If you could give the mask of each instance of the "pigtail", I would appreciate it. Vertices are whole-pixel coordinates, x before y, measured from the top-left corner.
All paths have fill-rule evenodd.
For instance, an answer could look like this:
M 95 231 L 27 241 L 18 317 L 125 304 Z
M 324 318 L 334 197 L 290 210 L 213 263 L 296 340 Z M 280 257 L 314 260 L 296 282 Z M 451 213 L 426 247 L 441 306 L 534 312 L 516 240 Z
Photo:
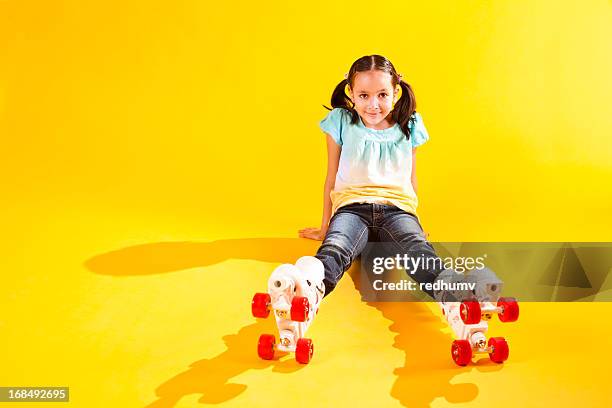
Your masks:
M 416 101 L 415 96 L 409 84 L 400 79 L 399 84 L 402 91 L 402 95 L 395 105 L 392 114 L 393 119 L 397 122 L 407 138 L 410 138 L 410 129 L 412 124 L 415 120 L 414 114 L 416 111 Z
M 323 105 L 327 110 L 331 110 L 334 108 L 340 108 L 350 109 L 351 102 L 345 92 L 345 89 L 348 84 L 348 79 L 343 79 L 335 88 L 332 94 L 331 100 L 331 104 L 332 108 L 326 107 L 328 106 Z
M 341 108 L 345 109 L 351 113 L 351 123 L 356 124 L 359 116 L 357 112 L 353 107 L 353 103 L 345 92 L 346 88 L 349 83 L 348 79 L 343 79 L 335 88 L 332 94 L 331 100 L 331 104 L 332 108 L 323 105 L 323 107 L 330 111 L 334 108 Z

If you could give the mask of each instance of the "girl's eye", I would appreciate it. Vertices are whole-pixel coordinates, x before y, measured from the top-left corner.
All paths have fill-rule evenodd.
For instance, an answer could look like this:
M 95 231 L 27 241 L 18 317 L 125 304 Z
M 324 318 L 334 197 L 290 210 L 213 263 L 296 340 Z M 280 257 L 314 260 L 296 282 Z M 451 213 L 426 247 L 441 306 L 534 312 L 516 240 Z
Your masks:
M 388 96 L 388 94 L 386 93 L 382 93 L 378 95 L 380 96 L 384 97 L 383 98 Z M 362 95 L 358 95 L 362 98 L 367 98 L 367 95 L 365 94 L 360 94 Z

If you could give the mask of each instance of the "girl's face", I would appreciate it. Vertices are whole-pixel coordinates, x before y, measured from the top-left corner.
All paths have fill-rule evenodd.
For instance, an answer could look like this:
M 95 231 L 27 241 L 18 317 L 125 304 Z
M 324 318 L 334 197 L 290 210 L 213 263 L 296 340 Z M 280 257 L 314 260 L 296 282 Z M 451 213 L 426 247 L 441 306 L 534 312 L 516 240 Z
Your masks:
M 353 88 L 349 87 L 352 100 L 354 104 L 354 108 L 358 113 L 366 126 L 375 129 L 382 129 L 390 127 L 393 124 L 389 115 L 393 108 L 393 105 L 397 100 L 399 96 L 399 84 L 394 88 L 391 81 L 391 74 L 377 70 L 370 70 L 356 73 L 353 80 Z

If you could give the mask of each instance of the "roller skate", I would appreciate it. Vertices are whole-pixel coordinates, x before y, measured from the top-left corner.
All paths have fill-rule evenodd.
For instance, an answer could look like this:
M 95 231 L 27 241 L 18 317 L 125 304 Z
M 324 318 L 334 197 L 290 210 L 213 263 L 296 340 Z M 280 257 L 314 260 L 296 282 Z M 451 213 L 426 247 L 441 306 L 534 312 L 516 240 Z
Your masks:
M 475 354 L 489 354 L 490 359 L 496 363 L 502 363 L 508 359 L 509 349 L 507 341 L 502 337 L 492 337 L 487 340 L 485 334 L 488 328 L 488 322 L 495 313 L 502 322 L 515 322 L 519 316 L 519 307 L 516 299 L 509 297 L 499 297 L 504 283 L 488 268 L 472 270 L 468 275 L 459 274 L 449 270 L 442 272 L 437 279 L 446 282 L 462 282 L 474 284 L 472 290 L 461 290 L 443 294 L 442 292 L 436 294 L 444 316 L 458 338 L 452 342 L 451 355 L 455 363 L 460 366 L 466 366 Z
M 253 298 L 251 307 L 253 316 L 260 318 L 267 318 L 272 310 L 275 317 L 280 339 L 277 345 L 275 336 L 270 334 L 261 334 L 258 343 L 258 354 L 260 358 L 267 360 L 273 359 L 275 351 L 294 352 L 296 360 L 300 363 L 307 364 L 311 359 L 314 351 L 312 340 L 304 337 L 305 333 L 317 313 L 325 292 L 324 279 L 324 266 L 320 260 L 311 256 L 303 256 L 294 265 L 288 264 L 282 264 L 275 269 L 268 280 L 268 293 L 256 293 Z

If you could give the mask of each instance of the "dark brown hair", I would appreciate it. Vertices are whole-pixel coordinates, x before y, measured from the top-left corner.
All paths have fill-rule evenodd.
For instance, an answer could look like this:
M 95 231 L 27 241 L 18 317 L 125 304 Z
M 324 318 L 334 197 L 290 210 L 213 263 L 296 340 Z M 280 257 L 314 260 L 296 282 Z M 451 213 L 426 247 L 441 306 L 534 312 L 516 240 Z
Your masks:
M 401 96 L 395 105 L 391 113 L 393 120 L 399 124 L 404 134 L 409 138 L 410 136 L 410 123 L 415 120 L 414 114 L 416 111 L 416 103 L 414 94 L 409 84 L 402 80 L 396 71 L 392 63 L 386 58 L 380 55 L 371 55 L 361 57 L 352 64 L 348 73 L 348 78 L 341 81 L 335 88 L 332 94 L 331 101 L 332 108 L 323 105 L 326 109 L 331 110 L 334 108 L 343 108 L 351 112 L 352 116 L 351 124 L 356 124 L 359 119 L 357 111 L 353 108 L 353 104 L 349 97 L 345 94 L 345 88 L 347 84 L 353 89 L 353 81 L 356 73 L 373 70 L 379 70 L 390 74 L 393 88 L 398 84 L 400 85 L 402 92 Z

